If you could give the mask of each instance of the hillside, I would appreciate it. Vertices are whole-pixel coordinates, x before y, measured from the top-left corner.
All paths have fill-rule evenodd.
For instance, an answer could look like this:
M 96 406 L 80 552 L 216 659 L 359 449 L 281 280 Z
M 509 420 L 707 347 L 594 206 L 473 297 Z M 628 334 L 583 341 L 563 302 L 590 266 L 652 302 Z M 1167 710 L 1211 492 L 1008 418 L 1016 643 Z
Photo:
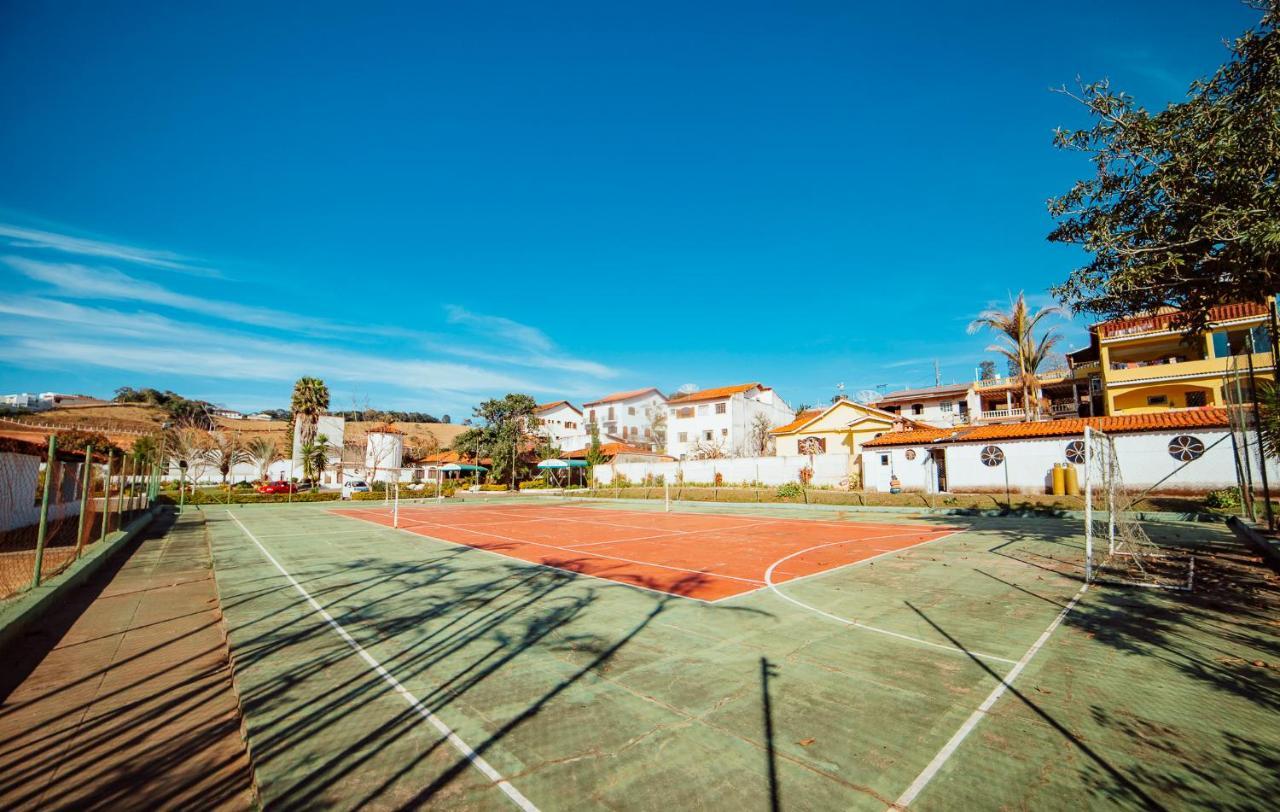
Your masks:
M 40 436 L 47 428 L 76 428 L 105 434 L 122 447 L 128 448 L 138 436 L 158 432 L 169 416 L 159 407 L 136 404 L 100 404 L 91 406 L 77 406 L 55 409 L 13 419 L 0 419 L 0 435 Z M 281 444 L 288 444 L 290 427 L 288 421 L 257 421 L 216 418 L 218 429 L 237 433 L 244 441 L 257 436 L 272 436 Z M 412 447 L 432 435 L 442 449 L 449 447 L 455 437 L 468 428 L 457 424 L 396 422 L 392 424 L 406 435 L 406 447 Z M 346 440 L 359 439 L 378 423 L 368 422 L 348 422 Z

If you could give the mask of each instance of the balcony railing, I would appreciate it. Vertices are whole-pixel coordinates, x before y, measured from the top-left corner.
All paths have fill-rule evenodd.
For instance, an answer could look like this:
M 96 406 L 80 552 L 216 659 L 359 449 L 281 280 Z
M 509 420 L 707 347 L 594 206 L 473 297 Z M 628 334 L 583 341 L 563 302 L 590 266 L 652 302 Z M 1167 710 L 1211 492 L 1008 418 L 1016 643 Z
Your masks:
M 1073 403 L 1055 403 L 1050 405 L 1050 413 L 1054 415 L 1074 415 L 1078 414 L 1078 406 Z
M 980 414 L 982 420 L 994 420 L 1025 417 L 1026 413 L 1026 409 L 1022 408 L 1007 408 L 987 411 L 982 411 Z
M 1064 368 L 1056 368 L 1038 372 L 1036 378 L 1043 384 L 1067 379 L 1072 376 L 1071 370 Z M 1019 385 L 1018 379 L 1014 377 L 992 378 L 994 379 L 974 381 L 975 388 L 982 389 L 1007 386 L 1011 385 L 1015 386 Z

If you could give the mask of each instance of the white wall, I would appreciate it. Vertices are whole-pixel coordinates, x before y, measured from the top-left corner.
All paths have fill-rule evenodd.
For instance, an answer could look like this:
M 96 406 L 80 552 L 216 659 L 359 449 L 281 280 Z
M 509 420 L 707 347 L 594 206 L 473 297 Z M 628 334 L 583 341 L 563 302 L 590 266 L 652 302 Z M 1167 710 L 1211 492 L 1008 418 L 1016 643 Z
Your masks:
M 540 423 L 537 429 L 538 433 L 559 443 L 561 439 L 586 435 L 585 421 L 581 412 L 572 406 L 565 403 L 560 403 L 554 407 L 535 414 Z
M 45 463 L 40 457 L 9 452 L 0 452 L 0 532 L 39 524 L 41 494 L 37 493 L 38 473 Z M 79 484 L 83 475 L 82 464 L 64 463 L 64 475 L 61 480 L 61 487 L 50 493 L 49 520 L 55 521 L 79 515 Z
M 791 482 L 799 482 L 799 471 L 813 463 L 814 475 L 811 481 L 813 485 L 847 486 L 854 459 L 849 455 L 828 454 L 812 456 L 783 456 L 664 462 L 637 462 L 598 466 L 594 469 L 597 485 L 612 485 L 615 471 L 624 476 L 633 484 L 640 484 L 649 476 L 662 476 L 666 482 L 674 484 L 682 473 L 684 482 L 713 483 L 717 473 L 721 474 L 725 485 L 746 482 L 761 482 L 768 485 L 779 485 Z
M 1113 435 L 1122 478 L 1127 488 L 1155 488 L 1154 493 L 1199 493 L 1237 485 L 1234 457 L 1229 433 L 1222 429 L 1198 429 L 1187 431 L 1150 432 Z M 1067 462 L 1066 447 L 1080 436 L 944 444 L 948 491 L 957 492 L 1002 492 L 1007 485 L 1013 492 L 1046 493 L 1053 464 Z M 907 447 L 864 449 L 864 477 L 867 490 L 888 491 L 891 472 L 896 473 L 904 490 L 936 492 L 937 477 L 926 447 L 914 447 L 916 460 L 906 460 Z M 1207 446 L 1203 457 L 1184 465 L 1167 452 L 1170 440 L 1181 434 L 1191 434 Z M 996 445 L 1004 452 L 1005 462 L 999 466 L 986 466 L 981 461 L 981 450 L 989 445 Z M 1267 468 L 1273 482 L 1280 481 L 1280 467 L 1272 460 Z M 1084 465 L 1075 466 L 1083 488 Z M 890 455 L 891 466 L 881 465 L 881 456 Z

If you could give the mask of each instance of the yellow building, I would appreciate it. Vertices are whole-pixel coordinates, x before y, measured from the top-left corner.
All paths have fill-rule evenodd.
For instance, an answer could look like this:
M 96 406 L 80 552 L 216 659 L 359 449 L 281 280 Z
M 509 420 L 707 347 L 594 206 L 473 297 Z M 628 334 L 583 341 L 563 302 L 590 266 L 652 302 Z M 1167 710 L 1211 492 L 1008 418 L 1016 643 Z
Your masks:
M 1182 409 L 1223 406 L 1236 401 L 1235 383 L 1224 388 L 1224 383 L 1235 371 L 1244 372 L 1251 360 L 1258 379 L 1274 380 L 1275 371 L 1269 328 L 1274 299 L 1266 304 L 1241 303 L 1212 308 L 1208 330 L 1187 337 L 1176 328 L 1177 311 L 1170 309 L 1140 316 L 1103 322 L 1092 326 L 1090 347 L 1068 355 L 1074 381 L 1087 414 L 1104 416 L 1154 413 Z M 1254 351 L 1251 356 L 1247 350 L 1251 340 Z
M 873 407 L 842 399 L 823 409 L 811 409 L 798 414 L 793 422 L 776 428 L 771 431 L 775 441 L 775 454 L 782 456 L 821 454 L 849 455 L 851 477 L 860 474 L 860 457 L 862 444 L 894 429 L 895 421 L 911 427 L 919 424 Z

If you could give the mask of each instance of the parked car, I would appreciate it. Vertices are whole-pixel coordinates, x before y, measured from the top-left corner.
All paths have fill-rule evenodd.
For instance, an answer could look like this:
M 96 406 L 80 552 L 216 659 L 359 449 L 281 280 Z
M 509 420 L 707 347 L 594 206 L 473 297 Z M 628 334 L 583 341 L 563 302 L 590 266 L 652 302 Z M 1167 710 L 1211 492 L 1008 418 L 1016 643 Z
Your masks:
M 292 483 L 284 481 L 276 481 L 267 483 L 258 487 L 257 492 L 264 494 L 286 494 L 298 492 L 298 487 Z
M 371 488 L 364 480 L 347 480 L 342 486 L 341 499 L 351 499 L 353 493 L 361 493 L 370 492 Z

